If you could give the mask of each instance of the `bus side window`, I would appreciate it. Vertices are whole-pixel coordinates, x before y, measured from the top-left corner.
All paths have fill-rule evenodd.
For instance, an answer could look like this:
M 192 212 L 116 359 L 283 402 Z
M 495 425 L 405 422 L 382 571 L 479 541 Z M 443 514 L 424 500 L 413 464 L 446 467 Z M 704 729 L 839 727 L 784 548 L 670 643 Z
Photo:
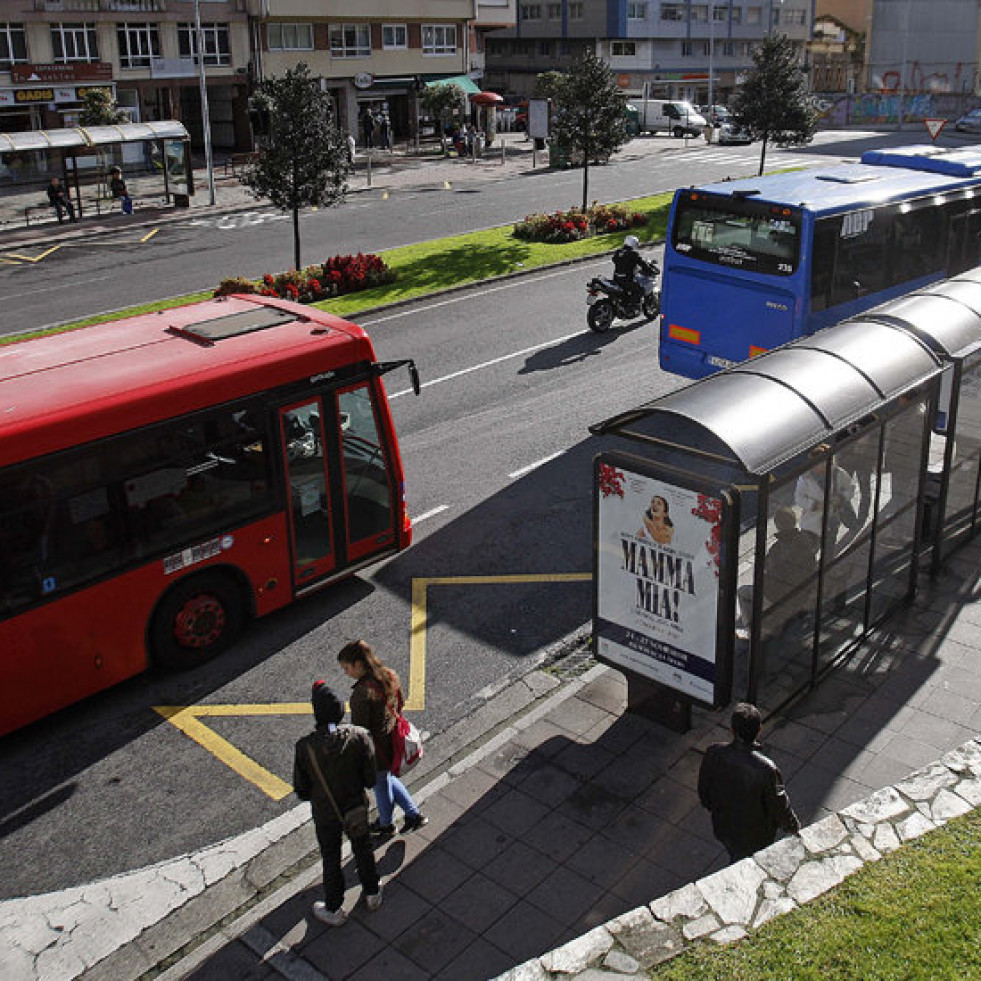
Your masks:
M 812 262 L 811 307 L 812 312 L 822 311 L 833 303 L 833 284 L 835 276 L 836 250 L 841 219 L 823 219 L 815 225 Z
M 882 209 L 874 212 L 863 231 L 845 233 L 844 223 L 838 240 L 834 288 L 834 304 L 846 303 L 886 288 L 889 284 L 889 266 L 891 239 L 891 215 Z

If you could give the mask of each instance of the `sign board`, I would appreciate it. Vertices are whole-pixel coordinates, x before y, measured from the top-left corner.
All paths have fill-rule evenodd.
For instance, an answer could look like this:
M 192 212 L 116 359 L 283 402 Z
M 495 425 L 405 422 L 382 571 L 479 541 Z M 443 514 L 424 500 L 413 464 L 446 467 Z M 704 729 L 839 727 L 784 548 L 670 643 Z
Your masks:
M 664 686 L 698 702 L 714 706 L 721 677 L 716 663 L 723 500 L 642 472 L 640 461 L 605 453 L 597 459 L 595 472 L 594 587 L 595 591 L 594 640 L 597 659 Z
M 46 83 L 51 84 L 70 84 L 75 82 L 112 81 L 113 75 L 111 62 L 94 62 L 90 63 L 56 64 L 12 64 L 9 68 L 12 84 Z
M 946 119 L 930 118 L 924 118 L 924 123 L 932 140 L 935 140 L 944 127 L 947 121 Z
M 353 83 L 356 88 L 361 89 L 365 89 L 369 88 L 373 85 L 374 79 L 373 75 L 368 72 L 358 72 L 353 78 Z
M 527 132 L 529 137 L 543 139 L 549 137 L 549 111 L 548 100 L 542 99 L 531 99 L 528 104 L 528 115 Z

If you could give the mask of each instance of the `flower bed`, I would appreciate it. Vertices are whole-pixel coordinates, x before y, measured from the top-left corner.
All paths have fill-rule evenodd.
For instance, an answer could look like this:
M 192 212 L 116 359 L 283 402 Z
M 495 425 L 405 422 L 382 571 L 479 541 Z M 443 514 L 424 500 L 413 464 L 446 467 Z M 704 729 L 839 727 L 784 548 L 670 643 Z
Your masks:
M 597 235 L 613 233 L 647 224 L 647 216 L 640 212 L 632 212 L 620 205 L 594 205 L 586 211 L 574 208 L 566 212 L 561 211 L 546 215 L 541 213 L 529 215 L 514 225 L 513 233 L 515 237 L 524 240 L 551 243 L 571 242 Z
M 274 275 L 267 273 L 258 282 L 239 276 L 223 280 L 213 295 L 220 296 L 235 293 L 255 294 L 285 299 L 303 303 L 311 303 L 391 283 L 397 279 L 397 273 L 391 269 L 376 254 L 359 254 L 353 255 L 334 256 L 323 263 Z

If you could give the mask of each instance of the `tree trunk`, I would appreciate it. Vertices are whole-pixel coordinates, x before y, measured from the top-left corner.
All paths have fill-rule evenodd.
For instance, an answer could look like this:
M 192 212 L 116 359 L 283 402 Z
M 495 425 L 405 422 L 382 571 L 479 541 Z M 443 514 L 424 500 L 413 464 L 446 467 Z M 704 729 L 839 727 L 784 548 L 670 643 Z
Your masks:
M 589 166 L 590 148 L 588 139 L 583 143 L 583 175 L 582 198 L 582 210 L 585 214 L 588 209 L 588 188 Z
M 768 134 L 765 133 L 763 137 L 761 145 L 760 160 L 758 176 L 762 176 L 764 173 L 765 161 L 768 138 Z
M 294 250 L 294 267 L 298 272 L 301 267 L 300 235 L 299 228 L 299 207 L 293 207 L 293 228 Z

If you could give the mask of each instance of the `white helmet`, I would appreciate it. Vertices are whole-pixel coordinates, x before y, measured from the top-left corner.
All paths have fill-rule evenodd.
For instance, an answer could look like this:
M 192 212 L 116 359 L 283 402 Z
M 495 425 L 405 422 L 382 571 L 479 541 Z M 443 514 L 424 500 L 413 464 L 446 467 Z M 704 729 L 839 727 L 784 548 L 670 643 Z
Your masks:
M 636 250 L 639 248 L 639 241 L 637 237 L 633 235 L 628 235 L 624 240 L 623 245 L 629 249 Z

